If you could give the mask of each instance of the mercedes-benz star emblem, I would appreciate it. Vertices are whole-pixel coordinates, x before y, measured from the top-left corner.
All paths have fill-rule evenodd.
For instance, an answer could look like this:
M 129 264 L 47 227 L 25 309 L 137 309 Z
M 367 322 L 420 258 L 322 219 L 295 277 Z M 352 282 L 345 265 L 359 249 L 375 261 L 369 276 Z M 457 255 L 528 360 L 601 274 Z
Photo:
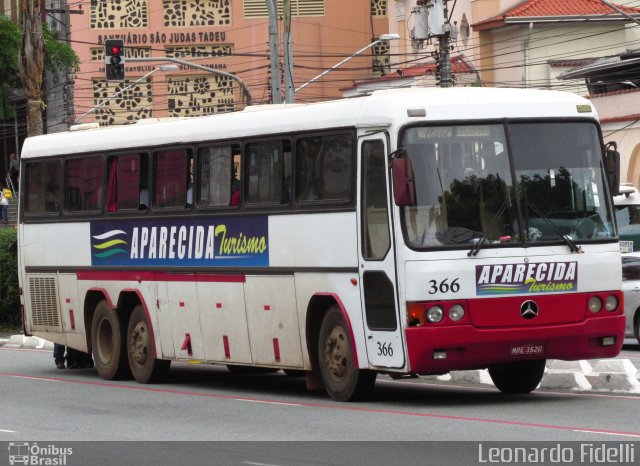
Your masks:
M 528 301 L 523 302 L 520 308 L 520 313 L 523 318 L 528 319 L 532 319 L 538 315 L 539 309 L 537 303 L 531 300 L 526 300 Z

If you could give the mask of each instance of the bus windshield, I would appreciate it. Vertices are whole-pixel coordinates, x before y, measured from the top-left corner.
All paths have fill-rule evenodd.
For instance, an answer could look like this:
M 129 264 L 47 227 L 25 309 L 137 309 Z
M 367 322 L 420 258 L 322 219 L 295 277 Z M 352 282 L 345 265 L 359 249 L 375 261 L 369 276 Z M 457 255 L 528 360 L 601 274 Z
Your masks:
M 415 184 L 416 201 L 414 205 L 403 207 L 402 218 L 407 244 L 413 248 L 468 247 L 481 241 L 485 245 L 524 243 L 595 240 L 615 237 L 615 229 L 605 186 L 605 174 L 602 166 L 600 144 L 596 126 L 586 122 L 512 122 L 506 125 L 500 124 L 433 126 L 417 126 L 406 129 L 401 138 L 401 145 L 412 162 Z

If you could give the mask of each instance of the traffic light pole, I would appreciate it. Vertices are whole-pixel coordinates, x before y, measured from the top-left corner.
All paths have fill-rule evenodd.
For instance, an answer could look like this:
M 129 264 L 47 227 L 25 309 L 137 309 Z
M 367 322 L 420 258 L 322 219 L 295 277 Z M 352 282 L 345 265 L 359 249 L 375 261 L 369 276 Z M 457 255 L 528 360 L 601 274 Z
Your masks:
M 191 63 L 187 61 L 171 57 L 144 57 L 140 58 L 126 58 L 127 63 L 134 62 L 169 62 L 176 63 L 208 72 L 214 74 L 224 76 L 237 82 L 241 88 L 246 101 L 247 106 L 251 106 L 253 102 L 252 96 L 246 84 L 238 77 L 236 75 L 215 69 L 208 68 L 201 65 Z

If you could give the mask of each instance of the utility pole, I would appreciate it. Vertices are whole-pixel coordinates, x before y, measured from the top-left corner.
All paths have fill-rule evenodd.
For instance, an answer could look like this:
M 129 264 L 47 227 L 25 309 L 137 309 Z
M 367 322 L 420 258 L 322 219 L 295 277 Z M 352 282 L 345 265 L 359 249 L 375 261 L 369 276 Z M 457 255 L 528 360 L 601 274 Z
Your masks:
M 271 77 L 272 103 L 277 104 L 282 104 L 280 67 L 278 42 L 277 9 L 276 0 L 266 0 L 269 17 L 269 42 L 270 64 Z
M 454 78 L 451 67 L 451 50 L 450 41 L 456 39 L 458 30 L 456 25 L 451 25 L 447 5 L 448 0 L 417 0 L 416 6 L 411 10 L 415 15 L 415 25 L 411 32 L 411 37 L 415 47 L 422 48 L 424 43 L 435 37 L 438 41 L 438 48 L 432 55 L 436 62 L 436 77 L 437 85 L 441 87 L 452 87 L 454 84 Z
M 284 62 L 285 84 L 285 103 L 293 103 L 294 101 L 293 66 L 291 31 L 291 0 L 284 0 L 284 34 L 283 38 L 284 44 Z
M 438 54 L 441 73 L 440 82 L 440 87 L 453 87 L 453 78 L 451 68 L 450 41 L 450 26 L 448 20 L 447 0 L 443 0 L 442 9 L 443 13 L 442 34 L 438 34 L 439 48 L 439 52 Z M 437 4 L 438 0 L 434 3 Z

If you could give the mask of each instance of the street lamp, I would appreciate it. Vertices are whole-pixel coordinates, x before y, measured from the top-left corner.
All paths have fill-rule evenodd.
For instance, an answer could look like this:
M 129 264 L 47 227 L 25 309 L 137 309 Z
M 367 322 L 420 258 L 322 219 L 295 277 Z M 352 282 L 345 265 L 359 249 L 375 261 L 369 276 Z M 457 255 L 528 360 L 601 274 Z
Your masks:
M 119 91 L 115 93 L 101 102 L 97 105 L 86 112 L 77 118 L 76 117 L 75 123 L 79 123 L 81 119 L 103 106 L 111 100 L 117 97 L 123 93 L 148 77 L 157 71 L 176 71 L 180 68 L 176 65 L 162 65 L 157 68 L 155 68 L 143 76 L 139 78 L 133 82 L 129 84 Z
M 330 68 L 324 71 L 320 74 L 304 84 L 297 88 L 294 92 L 297 92 L 323 77 L 323 76 L 327 74 L 364 51 L 374 46 L 379 43 L 397 39 L 399 39 L 400 35 L 396 33 L 392 33 L 388 34 L 382 34 L 378 39 L 359 50 L 351 55 Z

